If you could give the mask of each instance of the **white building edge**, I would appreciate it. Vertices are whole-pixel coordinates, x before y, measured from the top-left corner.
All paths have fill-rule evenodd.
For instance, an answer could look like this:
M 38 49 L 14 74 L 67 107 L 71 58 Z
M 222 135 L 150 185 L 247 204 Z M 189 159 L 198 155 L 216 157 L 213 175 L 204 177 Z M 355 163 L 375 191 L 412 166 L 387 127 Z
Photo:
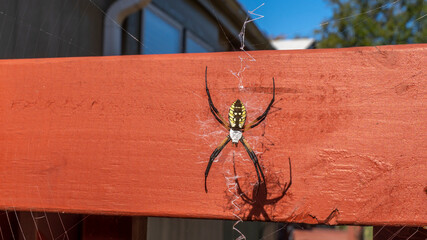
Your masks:
M 315 40 L 316 39 L 310 38 L 301 38 L 297 39 L 287 39 L 271 40 L 271 43 L 276 50 L 291 50 L 306 49 L 310 49 L 314 48 Z

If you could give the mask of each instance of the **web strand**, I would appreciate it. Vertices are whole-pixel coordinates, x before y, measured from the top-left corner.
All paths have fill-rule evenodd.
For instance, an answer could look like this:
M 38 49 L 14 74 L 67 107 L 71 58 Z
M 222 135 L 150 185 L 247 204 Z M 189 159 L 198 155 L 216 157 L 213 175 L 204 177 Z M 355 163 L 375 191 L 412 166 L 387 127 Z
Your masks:
M 331 23 L 332 22 L 338 22 L 350 19 L 355 18 L 359 16 L 368 14 L 372 12 L 374 12 L 381 9 L 390 7 L 397 3 L 401 1 L 402 0 L 396 0 L 390 3 L 387 3 L 379 7 L 360 13 L 349 16 L 336 19 L 334 19 L 334 20 L 321 23 L 320 26 L 327 25 Z
M 5 36 L 7 22 L 11 22 L 13 26 L 20 25 L 24 28 L 23 41 L 25 42 L 24 47 L 19 53 L 25 55 L 27 51 L 31 51 L 30 45 L 34 40 L 35 44 L 34 51 L 34 56 L 36 56 L 37 46 L 40 40 L 40 34 L 49 37 L 49 46 L 51 46 L 53 40 L 60 41 L 68 46 L 67 56 L 73 47 L 94 56 L 98 54 L 83 46 L 75 42 L 75 38 L 78 28 L 73 31 L 71 35 L 67 37 L 63 36 L 69 28 L 73 18 L 78 12 L 77 10 L 80 3 L 76 1 L 72 8 L 70 16 L 65 22 L 64 28 L 57 33 L 42 27 L 45 25 L 48 18 L 42 17 L 40 28 L 24 18 L 31 10 L 30 3 L 27 1 L 22 14 L 14 17 L 8 12 L 10 5 L 8 0 L 5 10 L 1 9 L 0 13 L 4 18 L 0 28 L 0 33 Z M 243 75 L 245 70 L 249 68 L 248 62 L 255 62 L 256 60 L 250 53 L 245 50 L 246 32 L 246 25 L 264 17 L 263 15 L 256 13 L 265 3 L 248 12 L 250 16 L 255 16 L 252 19 L 248 17 L 244 23 L 239 35 L 240 43 L 240 49 L 245 55 L 239 56 L 240 70 L 231 73 L 239 80 L 239 88 L 243 88 L 244 83 Z M 43 208 L 43 213 L 52 239 L 57 239 L 62 238 L 69 239 L 68 233 L 89 216 L 83 218 L 78 222 L 68 229 L 64 224 L 61 215 L 57 213 L 63 230 L 62 234 L 55 238 L 46 212 Z M 391 7 L 402 0 L 396 0 L 365 12 L 345 17 L 331 20 L 320 25 L 325 25 L 334 22 L 344 21 L 361 15 L 368 14 L 381 9 Z M 5 210 L 5 214 L 11 231 L 12 238 L 16 240 L 20 236 L 15 236 L 12 228 L 15 223 L 12 223 L 9 215 L 14 215 L 23 238 L 26 239 L 15 206 L 12 214 L 12 210 Z M 82 14 L 78 19 L 77 24 L 79 26 L 83 25 L 84 16 L 91 5 L 105 16 L 107 16 L 105 12 L 92 0 L 88 0 Z M 233 194 L 236 198 L 231 202 L 237 212 L 241 210 L 237 202 L 240 196 L 236 195 L 235 188 L 231 183 L 237 176 L 233 178 L 227 178 L 227 188 L 230 194 L 233 190 Z M 13 36 L 17 34 L 17 28 L 12 28 L 11 32 L 7 32 L 7 39 L 5 47 L 4 58 L 7 56 L 7 50 L 13 47 Z M 120 24 L 109 17 L 107 18 L 115 23 L 123 32 L 135 41 L 141 46 L 144 46 L 140 39 L 129 32 Z M 238 221 L 233 225 L 233 229 L 240 234 L 239 239 L 247 239 L 237 228 L 237 225 L 244 221 L 235 213 L 232 214 Z M 219 27 L 232 48 L 236 50 L 231 42 L 219 20 L 217 14 L 214 14 Z M 58 29 L 59 20 L 61 15 L 66 9 L 65 3 L 55 16 L 57 20 L 52 29 Z M 31 216 L 34 222 L 36 230 L 38 231 L 38 218 L 34 216 L 33 211 L 30 209 Z M 38 32 L 36 39 L 32 39 L 29 36 L 32 30 Z M 0 236 L 4 239 L 7 229 L 0 228 Z M 414 20 L 416 21 L 425 21 L 427 13 Z M 402 228 L 388 239 L 393 239 L 404 229 Z M 407 239 L 412 238 L 419 230 L 410 235 Z M 56 50 L 56 56 L 59 56 L 59 47 Z M 55 11 L 53 3 L 50 11 Z M 38 193 L 41 202 L 42 200 L 39 191 Z M 379 230 L 374 237 L 378 235 Z M 380 231 L 385 227 L 383 226 Z
M 239 70 L 235 72 L 231 70 L 230 71 L 234 77 L 236 77 L 239 81 L 239 89 L 243 90 L 244 86 L 243 83 L 244 77 L 243 79 L 243 74 L 246 69 L 250 67 L 247 62 L 247 61 L 252 62 L 256 62 L 256 60 L 250 53 L 245 50 L 245 40 L 246 30 L 247 24 L 248 24 L 264 17 L 265 16 L 255 13 L 256 9 L 257 10 L 265 4 L 263 3 L 251 11 L 248 11 L 249 16 L 248 16 L 243 24 L 243 25 L 239 34 L 240 44 L 240 50 L 247 56 L 239 56 L 240 64 L 240 68 Z M 253 15 L 256 18 L 252 19 L 249 17 Z
M 232 198 L 231 203 L 233 207 L 233 216 L 237 219 L 235 223 L 233 224 L 232 229 L 236 232 L 237 232 L 239 236 L 235 239 L 238 240 L 245 240 L 246 236 L 237 228 L 237 225 L 242 222 L 243 222 L 243 220 L 238 214 L 241 210 L 239 204 L 238 206 L 237 202 L 241 197 L 238 193 L 237 185 L 236 181 L 238 177 L 233 174 L 228 170 L 224 170 L 227 174 L 227 176 L 225 176 L 227 188 L 227 191 L 231 194 L 233 199 Z M 232 163 L 234 166 L 234 162 L 235 154 L 233 150 L 232 155 Z
M 92 4 L 105 16 L 117 26 L 126 34 L 134 40 L 139 43 L 141 48 L 146 46 L 136 37 L 133 35 L 128 31 L 120 24 L 113 19 L 108 15 L 107 15 L 105 11 L 100 8 L 97 4 L 92 1 L 94 0 L 90 0 L 88 1 Z

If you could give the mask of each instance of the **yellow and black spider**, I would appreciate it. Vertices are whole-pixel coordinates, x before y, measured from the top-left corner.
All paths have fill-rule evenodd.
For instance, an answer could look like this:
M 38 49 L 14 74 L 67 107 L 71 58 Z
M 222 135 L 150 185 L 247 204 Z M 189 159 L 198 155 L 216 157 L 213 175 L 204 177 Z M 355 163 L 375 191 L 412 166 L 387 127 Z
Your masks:
M 229 123 L 228 125 L 217 109 L 214 105 L 211 98 L 207 83 L 207 66 L 205 72 L 205 77 L 206 93 L 207 93 L 210 110 L 214 116 L 217 121 L 228 130 L 229 130 L 229 134 L 213 152 L 210 157 L 205 173 L 205 190 L 207 194 L 207 183 L 206 183 L 210 168 L 214 160 L 219 154 L 223 149 L 231 140 L 233 145 L 237 146 L 239 140 L 243 145 L 252 161 L 255 167 L 258 178 L 258 183 L 261 183 L 261 176 L 262 178 L 262 182 L 265 182 L 265 178 L 261 168 L 259 164 L 258 159 L 256 155 L 249 145 L 245 138 L 243 137 L 242 133 L 259 125 L 266 117 L 270 109 L 274 102 L 275 98 L 275 83 L 273 77 L 273 97 L 270 103 L 264 113 L 258 117 L 248 125 L 245 125 L 246 117 L 246 109 L 242 102 L 238 99 L 231 105 L 228 116 Z

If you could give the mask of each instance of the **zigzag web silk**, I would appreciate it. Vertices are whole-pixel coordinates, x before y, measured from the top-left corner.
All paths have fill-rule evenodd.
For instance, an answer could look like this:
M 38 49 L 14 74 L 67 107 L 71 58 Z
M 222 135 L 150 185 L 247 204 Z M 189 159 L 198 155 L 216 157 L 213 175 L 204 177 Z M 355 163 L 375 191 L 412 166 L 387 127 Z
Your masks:
M 4 54 L 0 55 L 3 59 L 7 54 L 7 50 L 13 46 L 12 35 L 17 33 L 13 27 L 11 31 L 7 31 L 7 24 L 18 25 L 23 26 L 26 30 L 20 34 L 25 42 L 25 48 L 21 51 L 23 55 L 32 51 L 27 46 L 36 46 L 42 37 L 49 37 L 49 42 L 58 41 L 70 47 L 79 49 L 87 55 L 92 56 L 98 55 L 85 46 L 80 45 L 73 39 L 77 29 L 69 35 L 66 35 L 66 31 L 70 26 L 72 18 L 77 16 L 77 24 L 82 26 L 85 15 L 92 8 L 106 16 L 99 4 L 92 0 L 86 0 L 86 4 L 83 8 L 83 13 L 79 15 L 78 8 L 79 2 L 75 1 L 72 13 L 59 32 L 52 32 L 43 27 L 48 23 L 48 19 L 42 15 L 41 20 L 41 24 L 37 25 L 27 20 L 24 16 L 33 14 L 29 1 L 26 4 L 23 9 L 22 15 L 15 16 L 13 12 L 9 12 L 10 8 L 10 0 L 5 4 L 0 5 L 0 14 L 4 20 L 0 24 L 0 35 L 9 36 L 6 44 Z M 264 17 L 258 13 L 266 3 L 261 3 L 258 7 L 248 12 L 248 17 L 244 23 L 238 37 L 241 44 L 238 50 L 242 51 L 243 55 L 239 56 L 240 68 L 236 70 L 229 70 L 232 75 L 238 80 L 238 89 L 244 89 L 244 71 L 249 68 L 251 64 L 255 64 L 256 60 L 250 53 L 245 50 L 245 33 L 247 24 L 253 23 L 255 21 Z M 38 230 L 38 221 L 45 221 L 49 231 L 50 239 L 70 239 L 68 233 L 75 228 L 90 215 L 85 216 L 71 226 L 66 226 L 60 214 L 56 213 L 63 230 L 62 234 L 55 235 L 51 227 L 52 215 L 50 220 L 47 213 L 43 208 L 43 212 L 35 214 L 31 209 L 29 213 L 38 235 L 38 239 L 43 239 Z M 239 177 L 223 166 L 223 173 L 226 180 L 226 185 L 228 193 L 233 197 L 230 204 L 234 207 L 233 215 L 237 220 L 233 225 L 233 230 L 239 234 L 238 240 L 246 239 L 244 234 L 236 226 L 244 220 L 236 214 L 241 210 L 238 204 L 240 197 L 237 193 L 235 181 Z M 18 212 L 15 207 L 5 209 L 1 214 L 5 214 L 10 230 L 0 229 L 0 238 L 5 239 L 4 231 L 11 231 L 12 235 L 12 239 L 27 239 L 24 233 L 23 227 L 19 219 Z M 395 0 L 393 1 L 387 1 L 380 7 L 361 13 L 321 23 L 320 26 L 353 18 L 376 11 L 380 9 L 386 9 L 403 0 Z M 216 146 L 216 143 L 208 142 L 208 136 L 223 137 L 224 131 L 216 131 L 212 132 L 212 129 L 205 129 L 201 131 L 207 134 L 202 139 L 208 144 Z M 136 42 L 142 47 L 144 46 L 143 42 L 139 38 L 128 31 L 120 24 L 111 19 L 108 19 L 118 26 L 119 26 L 123 32 Z M 35 198 L 42 200 L 39 189 L 42 185 L 38 185 L 36 180 L 31 195 Z M 245 157 L 238 152 L 233 151 L 224 160 L 229 162 L 236 156 L 246 162 Z M 65 4 L 60 11 L 55 11 L 53 2 L 49 8 L 50 11 L 55 13 L 57 20 L 65 9 Z M 266 235 L 262 239 L 266 239 L 288 226 L 286 223 L 284 226 Z M 214 14 L 217 19 L 218 25 L 229 43 L 232 45 L 220 23 L 215 12 Z M 406 226 L 402 226 L 400 229 L 390 236 L 389 240 L 394 239 Z M 413 233 L 409 235 L 406 239 L 410 239 L 423 228 L 421 226 Z M 414 21 L 423 21 L 427 18 L 427 14 L 423 14 Z M 13 232 L 12 228 L 14 220 L 18 226 L 18 233 Z M 197 115 L 199 123 L 214 120 L 207 120 L 203 117 Z M 35 39 L 28 37 L 30 32 L 37 32 L 37 38 Z M 43 179 L 43 188 L 50 184 L 48 179 Z M 11 149 L 6 149 L 5 157 L 14 151 Z M 259 111 L 262 111 L 262 106 L 250 106 L 255 108 Z M 199 164 L 206 164 L 207 160 L 201 158 Z M 0 177 L 5 175 L 7 173 L 0 173 Z M 56 25 L 61 21 L 57 21 L 52 24 Z M 255 138 L 250 140 L 255 141 L 260 140 Z M 201 166 L 201 175 L 204 169 Z M 195 95 L 204 99 L 206 97 Z M 34 138 L 33 143 L 38 142 Z M 8 199 L 13 203 L 14 199 Z M 11 197 L 4 196 L 6 199 Z
M 264 16 L 255 12 L 265 4 L 264 2 L 254 9 L 248 12 L 248 16 L 242 27 L 241 31 L 238 36 L 241 44 L 239 50 L 243 52 L 244 56 L 239 56 L 240 67 L 237 71 L 229 70 L 232 74 L 239 82 L 238 87 L 240 90 L 244 90 L 244 72 L 250 67 L 250 63 L 256 62 L 256 60 L 250 53 L 245 50 L 245 33 L 247 24 L 251 23 L 264 17 Z M 237 191 L 236 181 L 240 176 L 231 174 L 229 169 L 223 168 L 224 177 L 226 178 L 227 191 L 232 195 L 231 204 L 234 207 L 233 216 L 237 219 L 232 228 L 239 236 L 235 239 L 239 240 L 246 239 L 246 237 L 236 226 L 244 221 L 237 213 L 241 210 L 241 206 L 237 203 L 240 197 Z M 376 11 L 389 8 L 401 1 L 402 0 L 394 0 L 386 3 L 378 7 L 359 14 L 356 14 L 345 17 L 323 22 L 318 26 L 322 26 L 330 24 L 334 22 L 344 21 L 350 19 L 363 15 L 367 15 Z M 278 232 L 288 227 L 288 224 L 284 224 L 283 226 L 259 239 L 269 238 Z M 403 226 L 394 234 L 390 236 L 389 240 L 394 239 L 405 226 Z M 410 239 L 420 230 L 420 226 L 416 231 L 409 235 L 406 239 Z M 414 20 L 417 21 L 422 21 L 427 15 L 426 14 Z M 229 154 L 225 159 L 226 162 L 231 160 L 231 154 Z M 235 154 L 240 154 L 233 151 L 232 154 L 232 158 L 234 162 Z M 222 31 L 225 33 L 217 17 L 218 24 Z M 379 233 L 378 231 L 374 236 L 374 239 Z M 227 41 L 231 42 L 226 36 Z M 219 159 L 222 154 L 217 158 Z

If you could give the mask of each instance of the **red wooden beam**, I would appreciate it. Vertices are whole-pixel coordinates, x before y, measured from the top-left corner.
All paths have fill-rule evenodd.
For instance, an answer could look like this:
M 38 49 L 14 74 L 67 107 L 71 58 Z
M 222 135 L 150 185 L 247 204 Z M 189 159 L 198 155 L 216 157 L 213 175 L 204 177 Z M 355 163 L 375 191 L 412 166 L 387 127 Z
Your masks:
M 109 214 L 234 219 L 233 212 L 244 218 L 309 223 L 427 225 L 426 183 L 427 161 L 427 112 L 426 108 L 427 44 L 410 45 L 321 50 L 251 52 L 256 62 L 244 61 L 243 88 L 239 88 L 239 80 L 229 72 L 237 72 L 242 67 L 240 57 L 246 57 L 242 52 L 226 53 L 12 60 L 0 60 L 0 208 L 7 209 Z M 264 123 L 244 135 L 258 155 L 266 177 L 268 192 L 261 190 L 257 203 L 251 204 L 238 200 L 239 210 L 232 206 L 233 196 L 227 191 L 226 178 L 233 184 L 233 153 L 242 191 L 250 197 L 256 178 L 255 170 L 242 146 L 227 146 L 212 167 L 208 180 L 209 194 L 204 193 L 204 173 L 210 154 L 228 133 L 215 121 L 209 110 L 204 83 L 205 66 L 209 67 L 208 80 L 213 100 L 222 115 L 226 117 L 230 104 L 239 97 L 247 107 L 249 122 L 262 113 L 272 97 L 272 76 L 276 81 L 276 103 Z M 276 200 L 289 178 L 288 156 L 292 161 L 293 183 L 286 195 Z

